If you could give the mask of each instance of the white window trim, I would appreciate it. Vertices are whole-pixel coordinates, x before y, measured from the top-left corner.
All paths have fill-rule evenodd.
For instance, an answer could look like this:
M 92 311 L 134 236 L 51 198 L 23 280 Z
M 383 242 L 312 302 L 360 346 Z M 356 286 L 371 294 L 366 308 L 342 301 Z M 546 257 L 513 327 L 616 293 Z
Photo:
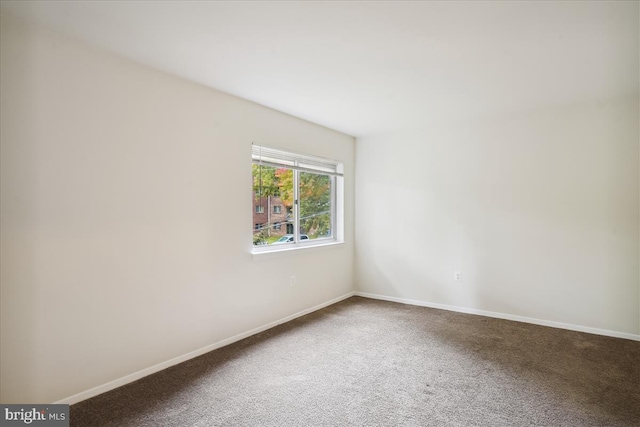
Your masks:
M 272 253 L 288 253 L 299 250 L 313 248 L 329 248 L 344 245 L 344 188 L 343 165 L 340 161 L 318 157 L 293 153 L 287 150 L 281 150 L 253 144 L 252 149 L 252 163 L 259 164 L 262 159 L 262 165 L 294 169 L 294 204 L 293 209 L 295 242 L 278 245 L 252 246 L 251 254 L 260 255 Z M 328 175 L 331 181 L 331 237 L 306 240 L 300 240 L 299 195 L 298 181 L 300 172 L 307 172 Z
M 281 245 L 287 247 L 283 248 L 279 248 L 275 250 L 263 251 L 251 251 L 251 253 L 253 260 L 259 260 L 270 259 L 282 256 L 290 256 L 290 255 L 307 253 L 326 250 L 337 249 L 344 247 L 345 243 L 342 241 L 324 239 L 320 242 L 312 245 L 298 246 L 289 246 L 293 244 Z

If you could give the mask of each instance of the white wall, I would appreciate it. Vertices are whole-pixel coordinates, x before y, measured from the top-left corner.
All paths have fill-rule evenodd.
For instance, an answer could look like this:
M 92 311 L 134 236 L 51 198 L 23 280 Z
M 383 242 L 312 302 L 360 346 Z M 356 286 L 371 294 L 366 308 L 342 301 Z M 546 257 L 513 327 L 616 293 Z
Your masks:
M 1 230 L 1 402 L 53 402 L 333 299 L 353 290 L 353 138 L 144 67 L 55 34 L 2 17 L 1 28 Z M 340 160 L 346 168 L 346 244 L 335 249 L 251 260 L 250 150 L 252 141 Z M 289 276 L 297 275 L 297 286 L 289 287 Z
M 356 278 L 358 291 L 457 307 L 501 313 L 637 335 L 640 331 L 639 262 L 639 110 L 637 95 L 626 99 L 602 100 L 527 112 L 477 123 L 455 123 L 432 128 L 358 139 L 356 146 Z M 454 281 L 454 271 L 462 271 L 462 282 Z

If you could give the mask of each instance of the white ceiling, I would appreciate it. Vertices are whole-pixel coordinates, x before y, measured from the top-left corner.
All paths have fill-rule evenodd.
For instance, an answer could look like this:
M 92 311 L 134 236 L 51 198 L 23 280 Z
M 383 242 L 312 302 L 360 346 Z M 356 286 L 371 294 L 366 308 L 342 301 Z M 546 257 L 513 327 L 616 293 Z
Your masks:
M 551 106 L 639 93 L 639 11 L 637 2 L 478 2 L 265 2 L 113 1 L 57 2 L 2 1 L 2 12 L 31 21 L 84 40 L 153 67 L 355 136 L 426 126 L 434 122 L 478 119 Z

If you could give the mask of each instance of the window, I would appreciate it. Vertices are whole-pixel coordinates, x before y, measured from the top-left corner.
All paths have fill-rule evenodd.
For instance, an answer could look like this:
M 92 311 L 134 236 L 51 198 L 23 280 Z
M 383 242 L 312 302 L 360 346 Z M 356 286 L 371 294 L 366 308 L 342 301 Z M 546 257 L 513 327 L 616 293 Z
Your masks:
M 260 205 L 256 205 L 255 208 L 255 213 L 261 214 L 264 213 L 264 206 Z
M 265 250 L 280 249 L 282 245 L 292 246 L 300 244 L 307 246 L 335 241 L 340 238 L 342 220 L 341 215 L 343 168 L 342 164 L 333 160 L 292 153 L 253 144 L 252 153 L 252 198 L 258 214 L 258 207 L 268 206 L 266 222 L 261 229 L 253 229 L 253 243 L 255 249 Z M 281 225 L 286 224 L 286 231 Z

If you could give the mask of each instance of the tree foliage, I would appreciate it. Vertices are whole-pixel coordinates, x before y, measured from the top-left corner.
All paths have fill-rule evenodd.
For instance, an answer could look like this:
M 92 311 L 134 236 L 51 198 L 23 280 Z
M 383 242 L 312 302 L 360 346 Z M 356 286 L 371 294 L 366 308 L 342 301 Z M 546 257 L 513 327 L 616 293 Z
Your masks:
M 256 197 L 279 196 L 280 186 L 278 178 L 276 176 L 276 168 L 254 164 L 252 166 L 253 186 L 253 190 Z
M 300 220 L 302 232 L 316 235 L 325 235 L 330 231 L 331 189 L 330 176 L 303 172 L 300 175 Z
M 294 185 L 293 170 L 289 169 L 282 168 L 276 170 L 275 174 L 277 178 L 279 185 L 279 197 L 287 208 L 292 208 L 294 201 Z

